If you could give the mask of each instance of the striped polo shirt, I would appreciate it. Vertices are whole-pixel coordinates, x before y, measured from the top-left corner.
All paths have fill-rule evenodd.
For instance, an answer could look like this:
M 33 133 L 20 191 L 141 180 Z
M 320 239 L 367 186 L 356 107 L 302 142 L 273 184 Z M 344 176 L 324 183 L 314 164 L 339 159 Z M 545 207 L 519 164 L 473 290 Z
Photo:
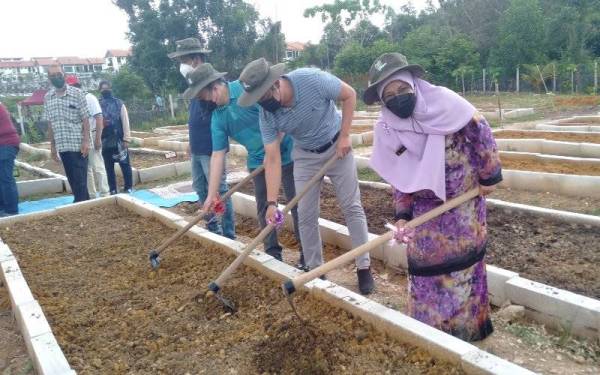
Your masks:
M 294 95 L 292 107 L 283 107 L 272 113 L 261 108 L 260 121 L 260 126 L 264 144 L 269 144 L 275 141 L 281 132 L 291 136 L 295 145 L 308 150 L 316 149 L 330 141 L 341 128 L 341 114 L 336 110 L 335 102 L 339 96 L 341 89 L 341 80 L 330 74 L 314 68 L 301 68 L 284 75 L 292 85 Z

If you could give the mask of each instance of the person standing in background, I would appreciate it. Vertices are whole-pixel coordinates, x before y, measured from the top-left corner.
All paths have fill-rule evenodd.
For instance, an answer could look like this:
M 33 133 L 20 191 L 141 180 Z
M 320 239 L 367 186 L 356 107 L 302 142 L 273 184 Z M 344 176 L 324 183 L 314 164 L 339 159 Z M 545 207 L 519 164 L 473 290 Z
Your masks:
M 17 154 L 19 150 L 20 138 L 8 112 L 4 105 L 0 102 L 0 217 L 10 216 L 18 214 L 18 191 L 13 171 Z
M 90 134 L 91 148 L 88 157 L 87 184 L 88 192 L 91 198 L 96 198 L 98 192 L 101 197 L 109 196 L 109 190 L 104 162 L 101 150 L 102 148 L 101 137 L 103 126 L 103 120 L 102 111 L 98 99 L 93 95 L 84 91 L 85 97 L 90 116 L 88 120 L 90 124 Z M 71 86 L 81 89 L 81 85 L 77 76 L 73 75 L 66 76 L 66 83 Z
M 111 195 L 117 194 L 117 184 L 114 166 L 115 161 L 119 164 L 123 175 L 124 183 L 123 193 L 131 193 L 133 185 L 132 171 L 128 149 L 128 145 L 130 140 L 130 128 L 127 110 L 122 101 L 112 95 L 111 85 L 109 81 L 101 81 L 99 85 L 99 90 L 102 97 L 100 101 L 104 120 L 104 127 L 102 133 L 102 154 L 108 179 L 108 183 Z
M 89 194 L 87 188 L 87 170 L 90 141 L 89 114 L 85 97 L 82 91 L 77 88 L 66 85 L 64 75 L 60 66 L 55 65 L 48 68 L 48 78 L 54 88 L 47 92 L 44 99 L 43 119 L 48 121 L 48 132 L 51 144 L 51 156 L 55 161 L 59 161 L 59 156 L 63 164 L 67 178 L 74 196 L 74 202 L 89 200 Z

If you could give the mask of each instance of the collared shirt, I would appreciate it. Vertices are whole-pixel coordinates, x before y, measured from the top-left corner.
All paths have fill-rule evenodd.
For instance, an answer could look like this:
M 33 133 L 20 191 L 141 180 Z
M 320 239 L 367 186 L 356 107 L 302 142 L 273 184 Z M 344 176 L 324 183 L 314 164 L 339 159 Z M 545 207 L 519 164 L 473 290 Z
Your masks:
M 189 143 L 192 155 L 212 155 L 211 124 L 211 117 L 212 111 L 208 108 L 206 103 L 196 98 L 191 100 L 189 110 L 189 119 L 188 123 L 189 127 Z
M 287 78 L 293 89 L 294 99 L 291 107 L 283 107 L 272 113 L 261 108 L 260 125 L 264 144 L 270 144 L 275 140 L 279 133 L 289 134 L 293 139 L 296 145 L 304 149 L 312 150 L 320 147 L 332 140 L 341 127 L 341 114 L 336 110 L 335 102 L 339 96 L 341 89 L 341 80 L 330 74 L 314 68 L 302 68 L 293 71 L 283 77 Z
M 55 142 L 57 152 L 80 151 L 83 137 L 82 135 L 83 119 L 89 118 L 89 113 L 84 93 L 80 89 L 67 85 L 65 94 L 61 96 L 57 95 L 55 89 L 50 90 L 45 96 L 44 101 L 43 119 L 50 121 Z
M 213 111 L 211 124 L 213 151 L 220 151 L 228 149 L 230 137 L 245 147 L 248 151 L 247 162 L 248 169 L 255 169 L 263 164 L 265 152 L 260 130 L 259 121 L 259 105 L 255 105 L 248 107 L 240 107 L 237 103 L 237 99 L 243 92 L 243 88 L 239 80 L 228 82 L 229 98 L 230 96 L 229 104 L 219 107 Z M 291 157 L 292 141 L 291 137 L 286 135 L 281 141 L 281 161 L 282 165 L 286 165 L 292 162 Z

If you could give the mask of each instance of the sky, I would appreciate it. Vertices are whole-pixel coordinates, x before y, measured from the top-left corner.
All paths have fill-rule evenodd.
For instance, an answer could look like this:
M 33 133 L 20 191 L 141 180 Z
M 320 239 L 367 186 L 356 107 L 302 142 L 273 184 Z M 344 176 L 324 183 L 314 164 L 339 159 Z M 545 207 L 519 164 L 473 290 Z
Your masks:
M 60 56 L 103 57 L 107 49 L 125 49 L 129 47 L 126 35 L 128 28 L 126 15 L 109 0 L 0 0 L 2 7 L 0 14 L 0 57 L 53 57 Z M 303 11 L 307 8 L 325 3 L 330 3 L 334 0 L 245 0 L 255 6 L 262 18 L 269 17 L 282 23 L 282 29 L 287 41 L 318 42 L 322 33 L 323 27 L 320 17 L 309 19 L 303 17 Z M 409 0 L 381 0 L 382 4 L 391 5 L 397 10 Z M 419 10 L 425 8 L 425 0 L 412 0 L 412 4 Z M 377 25 L 383 25 L 383 17 L 378 17 L 371 20 Z

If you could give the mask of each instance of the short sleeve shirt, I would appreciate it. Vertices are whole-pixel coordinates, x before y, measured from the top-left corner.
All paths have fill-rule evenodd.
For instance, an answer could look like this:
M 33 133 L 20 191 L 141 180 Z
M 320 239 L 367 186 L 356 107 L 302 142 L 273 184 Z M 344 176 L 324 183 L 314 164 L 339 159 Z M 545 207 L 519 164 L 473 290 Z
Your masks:
M 289 80 L 293 89 L 294 99 L 291 107 L 283 107 L 272 113 L 261 108 L 260 125 L 264 144 L 270 144 L 275 140 L 279 133 L 284 133 L 290 135 L 297 146 L 309 150 L 316 149 L 332 140 L 341 127 L 341 114 L 336 110 L 335 102 L 339 96 L 341 89 L 341 80 L 330 74 L 314 68 L 300 68 L 283 76 Z
M 243 92 L 243 88 L 240 82 L 238 80 L 228 83 L 230 101 L 228 105 L 219 107 L 213 111 L 211 127 L 213 148 L 214 151 L 220 151 L 228 149 L 230 137 L 245 147 L 248 152 L 247 163 L 248 169 L 255 169 L 263 164 L 265 152 L 259 125 L 259 108 L 256 104 L 249 107 L 240 107 L 237 103 L 237 99 Z M 286 135 L 281 141 L 281 145 L 280 149 L 281 153 L 282 165 L 286 165 L 291 163 L 292 138 Z
M 55 89 L 50 90 L 45 96 L 44 101 L 43 119 L 50 121 L 56 146 L 57 152 L 80 151 L 82 140 L 83 119 L 87 119 L 90 117 L 84 93 L 79 89 L 71 86 L 67 86 L 65 94 L 61 96 L 57 95 Z
M 89 114 L 90 132 L 95 131 L 96 127 L 96 120 L 95 116 L 102 115 L 102 110 L 98 100 L 95 96 L 89 93 L 85 93 L 85 97 Z

